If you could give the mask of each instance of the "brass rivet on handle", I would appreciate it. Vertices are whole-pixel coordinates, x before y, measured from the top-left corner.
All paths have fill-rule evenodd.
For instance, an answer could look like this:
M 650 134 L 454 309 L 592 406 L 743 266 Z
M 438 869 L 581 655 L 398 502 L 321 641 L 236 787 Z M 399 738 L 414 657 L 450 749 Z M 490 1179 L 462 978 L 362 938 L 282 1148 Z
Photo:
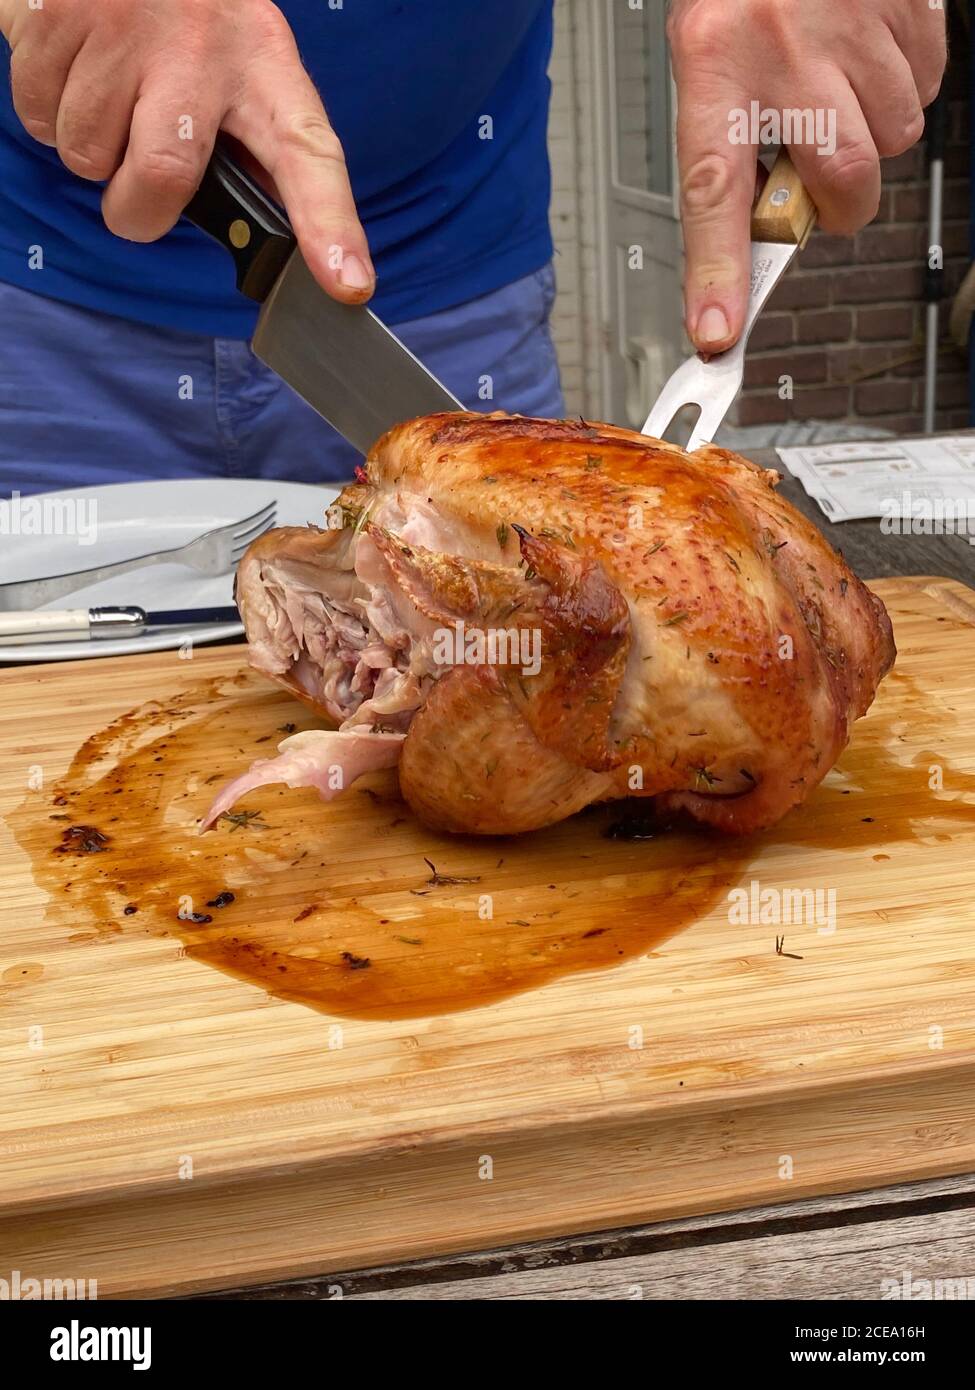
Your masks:
M 229 226 L 229 238 L 232 246 L 237 249 L 241 249 L 247 246 L 251 238 L 251 230 L 247 222 L 242 219 L 235 219 Z

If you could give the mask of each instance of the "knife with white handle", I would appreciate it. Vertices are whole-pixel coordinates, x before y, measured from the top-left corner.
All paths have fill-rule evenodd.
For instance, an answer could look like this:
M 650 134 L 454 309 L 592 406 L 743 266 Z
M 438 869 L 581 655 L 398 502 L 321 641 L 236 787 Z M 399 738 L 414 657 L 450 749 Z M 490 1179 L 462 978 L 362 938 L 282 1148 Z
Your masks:
M 0 612 L 0 645 L 5 646 L 47 642 L 139 636 L 152 627 L 191 627 L 195 625 L 218 625 L 241 622 L 236 606 L 180 610 L 147 611 L 137 606 L 112 606 L 80 609 Z
M 186 217 L 226 248 L 235 260 L 238 290 L 262 305 L 252 345 L 255 355 L 288 383 L 303 399 L 364 454 L 390 427 L 407 419 L 438 412 L 464 410 L 461 404 L 365 305 L 340 304 L 318 285 L 306 264 L 284 213 L 217 147 L 196 194 L 185 210 Z
M 677 413 L 687 406 L 699 407 L 699 415 L 686 448 L 689 453 L 712 440 L 742 388 L 745 353 L 751 330 L 779 281 L 812 232 L 818 212 L 785 150 L 777 159 L 754 210 L 751 223 L 752 263 L 749 300 L 742 335 L 731 349 L 706 359 L 697 354 L 684 362 L 666 382 L 641 432 L 661 440 Z

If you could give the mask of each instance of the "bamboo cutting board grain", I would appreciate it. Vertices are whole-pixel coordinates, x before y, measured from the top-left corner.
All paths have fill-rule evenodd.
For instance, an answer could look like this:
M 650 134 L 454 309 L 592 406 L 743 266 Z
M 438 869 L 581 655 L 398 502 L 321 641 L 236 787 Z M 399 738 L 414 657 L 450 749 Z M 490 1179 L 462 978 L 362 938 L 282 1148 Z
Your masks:
M 600 810 L 537 836 L 489 842 L 435 836 L 415 824 L 385 773 L 326 808 L 310 793 L 267 788 L 244 803 L 260 815 L 198 839 L 193 829 L 221 778 L 266 751 L 304 711 L 243 672 L 241 647 L 14 669 L 0 675 L 0 894 L 0 1275 L 96 1279 L 101 1297 L 213 1288 L 858 1187 L 975 1169 L 975 595 L 952 581 L 899 578 L 876 583 L 893 616 L 901 658 L 839 767 L 813 798 L 772 832 L 741 842 L 677 833 L 639 842 L 606 837 L 618 812 Z M 786 902 L 802 905 L 803 921 L 781 922 Z

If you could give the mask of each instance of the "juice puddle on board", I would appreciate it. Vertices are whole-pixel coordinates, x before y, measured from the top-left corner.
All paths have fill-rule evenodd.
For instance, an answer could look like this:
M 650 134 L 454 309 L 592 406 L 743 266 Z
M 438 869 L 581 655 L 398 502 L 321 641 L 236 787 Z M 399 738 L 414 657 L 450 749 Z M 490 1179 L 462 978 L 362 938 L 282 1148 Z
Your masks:
M 890 683 L 885 715 L 860 726 L 857 742 L 815 797 L 771 833 L 739 840 L 679 829 L 630 840 L 646 826 L 646 802 L 596 808 L 542 833 L 501 839 L 443 836 L 420 826 L 398 794 L 395 772 L 372 775 L 326 806 L 310 791 L 268 786 L 250 794 L 238 809 L 252 813 L 198 836 L 197 824 L 219 786 L 296 729 L 316 727 L 310 713 L 246 672 L 233 678 L 204 680 L 171 698 L 129 711 L 87 741 L 55 787 L 30 794 L 9 821 L 48 897 L 48 921 L 63 928 L 77 947 L 132 932 L 178 939 L 189 957 L 259 986 L 272 994 L 335 1015 L 392 1019 L 450 1012 L 505 998 L 575 972 L 610 966 L 639 955 L 717 909 L 757 855 L 770 843 L 876 851 L 878 860 L 926 832 L 917 817 L 936 816 L 939 833 L 950 835 L 953 821 L 973 823 L 975 806 L 938 799 L 928 788 L 928 765 L 939 760 L 935 747 L 915 754 L 904 766 L 888 751 L 908 688 Z

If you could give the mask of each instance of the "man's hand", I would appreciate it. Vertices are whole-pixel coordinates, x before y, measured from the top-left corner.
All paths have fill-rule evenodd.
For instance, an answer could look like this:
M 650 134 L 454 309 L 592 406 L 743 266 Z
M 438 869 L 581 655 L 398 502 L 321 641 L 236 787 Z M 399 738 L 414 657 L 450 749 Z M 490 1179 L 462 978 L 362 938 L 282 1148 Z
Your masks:
M 28 134 L 57 150 L 65 165 L 82 178 L 107 182 L 102 203 L 105 224 L 117 235 L 140 243 L 155 240 L 171 229 L 198 187 L 219 129 L 241 142 L 268 175 L 288 213 L 308 265 L 323 287 L 340 300 L 360 303 L 372 294 L 375 278 L 364 231 L 358 219 L 340 142 L 302 65 L 287 21 L 269 0 L 45 0 L 42 8 L 32 9 L 26 0 L 0 0 L 0 28 L 12 48 L 11 76 L 14 107 Z
M 829 233 L 852 234 L 876 216 L 880 194 L 880 157 L 900 154 L 918 141 L 924 130 L 923 110 L 938 93 L 946 57 L 944 11 L 925 0 L 673 0 L 668 27 L 678 95 L 678 153 L 686 256 L 685 307 L 687 330 L 698 350 L 714 353 L 730 347 L 741 333 L 750 279 L 749 226 L 756 176 L 757 146 L 731 142 L 733 112 L 750 112 L 754 100 L 761 110 L 819 112 L 821 131 L 835 112 L 835 151 L 821 154 L 813 143 L 791 143 L 792 159 L 819 211 L 820 226 Z

